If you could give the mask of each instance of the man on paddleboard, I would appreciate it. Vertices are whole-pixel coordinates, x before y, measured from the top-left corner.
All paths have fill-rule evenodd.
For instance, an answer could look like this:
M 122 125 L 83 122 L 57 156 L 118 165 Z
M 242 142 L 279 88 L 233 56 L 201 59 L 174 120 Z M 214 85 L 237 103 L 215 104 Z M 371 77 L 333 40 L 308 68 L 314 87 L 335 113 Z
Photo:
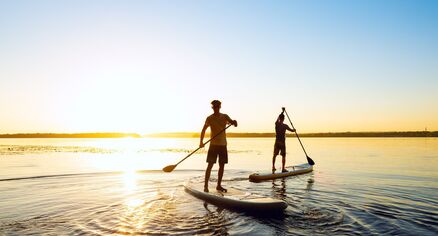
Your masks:
M 275 167 L 275 163 L 276 157 L 279 153 L 282 157 L 282 172 L 287 172 L 286 168 L 285 170 L 286 154 L 285 136 L 286 130 L 293 132 L 297 131 L 294 129 L 292 129 L 287 125 L 283 123 L 284 121 L 285 115 L 284 117 L 285 108 L 282 108 L 282 112 L 278 117 L 275 123 L 276 138 L 274 146 L 274 150 L 272 164 L 272 172 L 274 173 L 276 169 Z
M 200 148 L 204 147 L 203 139 L 207 128 L 210 127 L 211 133 L 211 137 L 215 137 L 211 141 L 208 152 L 206 161 L 208 164 L 205 173 L 204 192 L 209 192 L 208 183 L 210 178 L 211 170 L 213 166 L 216 162 L 219 156 L 219 165 L 217 186 L 216 189 L 222 192 L 226 192 L 227 190 L 221 186 L 221 183 L 224 171 L 224 167 L 228 160 L 227 145 L 225 129 L 227 124 L 232 124 L 237 128 L 237 121 L 230 118 L 227 114 L 223 114 L 219 112 L 221 107 L 221 102 L 218 100 L 213 100 L 211 103 L 214 113 L 206 118 L 206 120 L 201 132 L 200 141 Z

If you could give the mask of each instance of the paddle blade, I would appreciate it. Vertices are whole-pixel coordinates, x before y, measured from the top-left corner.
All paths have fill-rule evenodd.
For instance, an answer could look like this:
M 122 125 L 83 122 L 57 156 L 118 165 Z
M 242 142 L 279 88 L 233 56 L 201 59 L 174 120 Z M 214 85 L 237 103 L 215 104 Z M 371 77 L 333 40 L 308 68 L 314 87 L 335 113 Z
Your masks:
M 315 166 L 315 163 L 310 157 L 306 156 L 307 158 L 308 164 L 313 166 L 314 164 Z
M 171 172 L 175 169 L 176 165 L 170 165 L 165 167 L 162 169 L 164 172 Z

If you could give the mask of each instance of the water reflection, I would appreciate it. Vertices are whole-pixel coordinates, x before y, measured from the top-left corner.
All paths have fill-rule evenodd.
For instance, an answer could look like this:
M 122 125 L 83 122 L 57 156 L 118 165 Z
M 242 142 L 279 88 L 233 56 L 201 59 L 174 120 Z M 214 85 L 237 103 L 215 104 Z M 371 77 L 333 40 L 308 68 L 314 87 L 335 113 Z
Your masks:
M 223 208 L 219 207 L 213 206 L 216 210 L 214 211 L 209 209 L 209 204 L 205 201 L 203 205 L 207 212 L 208 213 L 204 216 L 204 220 L 207 222 L 207 227 L 209 228 L 213 228 L 213 235 L 229 235 L 227 227 L 226 228 L 227 222 L 225 218 L 224 215 L 226 213 Z
M 124 206 L 127 206 L 129 210 L 131 210 L 135 209 L 135 208 L 140 206 L 144 203 L 143 200 L 135 198 L 130 198 L 126 200 L 124 204 L 126 205 Z
M 272 180 L 272 187 L 274 199 L 275 198 L 282 200 L 285 200 L 286 198 L 286 182 L 284 178 L 280 178 L 282 179 L 276 179 Z
M 138 177 L 136 171 L 134 170 L 126 170 L 123 174 L 122 176 L 123 180 L 124 190 L 126 194 L 130 194 L 135 192 L 137 188 L 137 181 Z
M 305 189 L 307 192 L 311 191 L 314 183 L 313 173 L 311 177 L 310 175 L 310 178 L 307 180 L 307 184 Z
M 126 197 L 123 202 L 124 208 L 120 215 L 118 219 L 118 226 L 116 230 L 117 233 L 122 234 L 130 233 L 134 232 L 141 231 L 145 219 L 143 214 L 143 210 L 144 200 L 140 199 L 137 193 L 138 186 L 137 182 L 139 177 L 135 170 L 126 170 L 122 175 L 122 181 L 123 185 L 122 192 Z

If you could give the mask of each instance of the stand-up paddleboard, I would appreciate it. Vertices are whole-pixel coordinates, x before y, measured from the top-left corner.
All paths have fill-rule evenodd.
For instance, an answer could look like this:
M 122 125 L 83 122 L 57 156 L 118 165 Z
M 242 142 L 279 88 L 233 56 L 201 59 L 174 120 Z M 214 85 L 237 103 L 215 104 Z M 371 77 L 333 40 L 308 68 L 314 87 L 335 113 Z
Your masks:
M 280 200 L 262 196 L 258 196 L 250 193 L 246 193 L 236 189 L 230 188 L 225 193 L 217 191 L 214 187 L 210 188 L 210 192 L 207 193 L 203 191 L 203 183 L 198 184 L 192 183 L 189 179 L 184 185 L 185 191 L 198 198 L 212 204 L 226 208 L 228 208 L 246 211 L 279 211 L 283 210 L 288 207 L 285 202 Z
M 274 173 L 270 172 L 262 173 L 255 173 L 250 175 L 249 178 L 250 181 L 256 181 L 269 180 L 273 179 L 280 178 L 297 175 L 307 173 L 312 171 L 313 170 L 313 166 L 306 163 L 307 164 L 304 164 L 293 166 L 288 167 L 288 171 L 286 172 L 281 172 L 281 170 Z

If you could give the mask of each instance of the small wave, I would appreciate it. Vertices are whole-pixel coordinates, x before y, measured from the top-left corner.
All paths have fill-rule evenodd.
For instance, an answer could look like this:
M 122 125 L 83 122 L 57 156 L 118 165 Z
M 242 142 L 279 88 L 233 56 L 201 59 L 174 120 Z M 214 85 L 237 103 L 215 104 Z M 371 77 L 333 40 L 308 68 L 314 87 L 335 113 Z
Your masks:
M 56 216 L 56 217 L 45 214 L 34 217 L 22 220 L 11 221 L 9 222 L 4 222 L 0 224 L 0 232 L 5 233 L 5 235 L 34 235 L 43 234 L 49 232 L 56 234 L 62 233 L 63 234 L 67 234 L 73 226 L 69 224 L 69 219 L 66 219 L 61 216 Z
M 10 181 L 27 180 L 45 178 L 53 178 L 79 176 L 84 177 L 88 176 L 107 175 L 114 175 L 123 174 L 126 172 L 124 171 L 111 171 L 109 172 L 97 172 L 81 173 L 61 174 L 48 175 L 28 176 L 22 177 L 8 178 L 0 179 L 0 183 L 2 181 Z M 143 173 L 141 174 L 150 173 L 157 173 L 161 174 L 162 173 L 164 174 L 162 170 L 138 170 L 134 172 L 137 173 Z M 201 170 L 196 170 L 185 169 L 181 170 L 174 170 L 174 172 L 201 172 Z
M 222 181 L 226 182 L 230 182 L 243 181 L 248 181 L 248 177 L 236 177 L 234 178 L 229 179 L 225 179 Z
M 48 175 L 32 176 L 22 177 L 10 178 L 0 179 L 0 181 L 8 181 L 27 180 L 33 179 L 48 178 L 67 177 L 76 176 L 80 176 L 99 175 L 104 175 L 119 174 L 124 172 L 119 171 L 117 172 L 103 172 L 85 173 L 66 174 Z

